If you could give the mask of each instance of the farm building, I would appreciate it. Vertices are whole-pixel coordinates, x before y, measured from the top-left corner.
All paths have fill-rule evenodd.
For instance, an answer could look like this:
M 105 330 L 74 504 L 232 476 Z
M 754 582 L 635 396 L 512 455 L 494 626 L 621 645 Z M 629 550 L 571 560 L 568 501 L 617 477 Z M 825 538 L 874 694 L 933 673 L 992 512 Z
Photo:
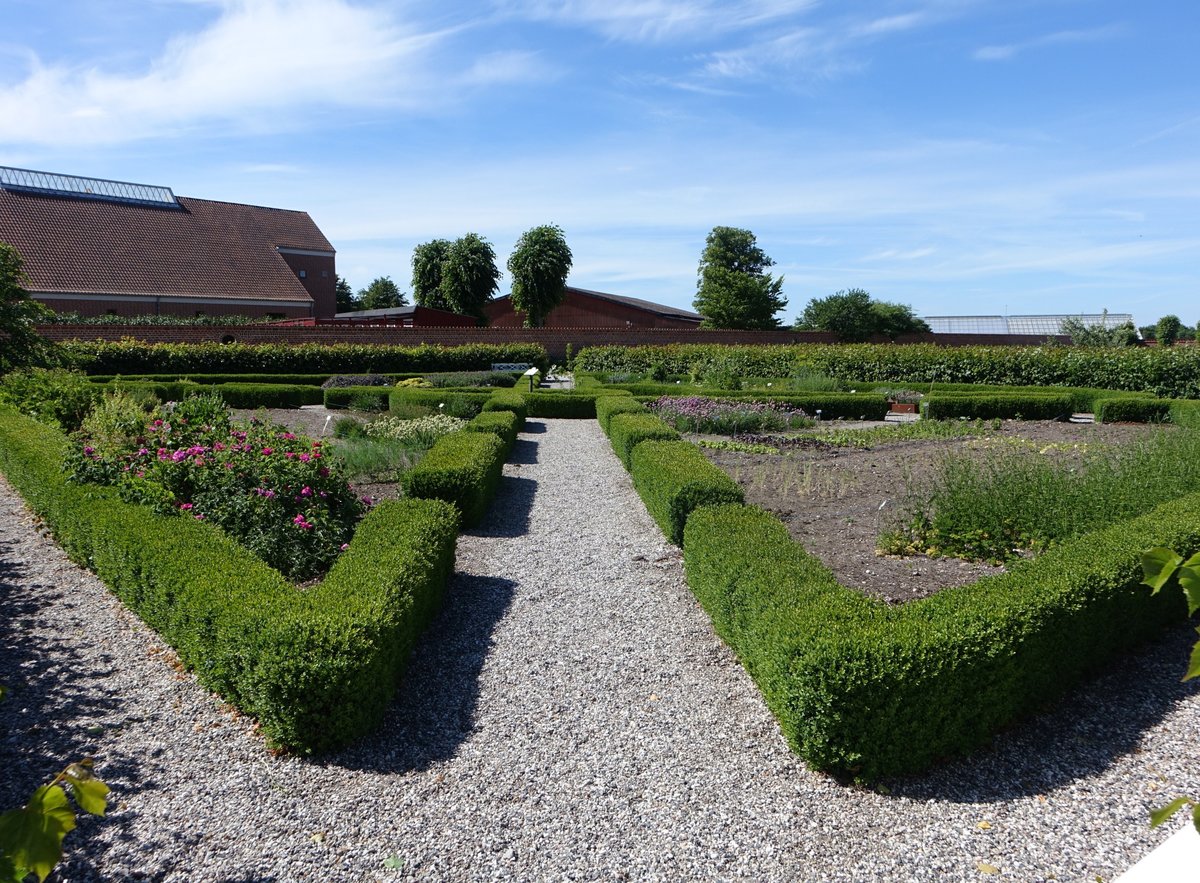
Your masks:
M 32 296 L 57 312 L 76 312 L 86 315 L 236 315 L 288 317 L 332 317 L 335 311 L 335 250 L 306 212 L 174 196 L 171 188 L 0 167 L 0 240 L 12 245 L 22 254 Z
M 703 318 L 697 313 L 644 300 L 567 286 L 564 300 L 547 315 L 544 327 L 553 328 L 662 328 L 697 329 Z M 520 327 L 524 321 L 524 314 L 516 312 L 513 308 L 510 295 L 494 300 L 484 308 L 491 327 Z
M 478 324 L 475 317 L 449 311 L 416 305 L 342 312 L 336 314 L 332 323 L 322 324 L 364 324 L 395 327 L 474 327 Z

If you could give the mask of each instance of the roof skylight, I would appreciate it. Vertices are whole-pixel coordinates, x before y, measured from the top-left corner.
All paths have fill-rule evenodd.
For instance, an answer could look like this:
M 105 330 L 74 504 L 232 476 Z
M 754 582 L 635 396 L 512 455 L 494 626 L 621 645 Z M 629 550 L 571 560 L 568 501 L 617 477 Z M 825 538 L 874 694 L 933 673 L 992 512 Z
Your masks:
M 6 190 L 102 201 L 107 201 L 167 208 L 180 208 L 173 191 L 166 187 L 59 174 L 0 166 L 0 187 Z

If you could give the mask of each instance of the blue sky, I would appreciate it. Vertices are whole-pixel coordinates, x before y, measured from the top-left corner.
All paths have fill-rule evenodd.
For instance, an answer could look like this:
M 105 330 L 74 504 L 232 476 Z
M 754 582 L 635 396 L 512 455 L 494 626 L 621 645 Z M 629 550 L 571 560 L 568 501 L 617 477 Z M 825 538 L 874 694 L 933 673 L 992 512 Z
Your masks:
M 501 268 L 521 231 L 545 222 L 562 225 L 575 256 L 571 284 L 690 307 L 704 238 L 715 224 L 749 228 L 784 276 L 788 323 L 811 298 L 854 286 L 914 307 L 920 315 L 1129 311 L 1141 325 L 1173 312 L 1190 324 L 1200 319 L 1197 277 L 1200 259 L 1200 5 L 1191 0 L 826 0 L 584 0 L 474 3 L 302 0 L 6 0 L 0 39 L 0 164 L 171 186 L 176 194 L 301 209 L 310 213 L 338 250 L 338 269 L 356 289 L 385 274 L 407 291 L 413 244 L 476 231 L 494 243 Z

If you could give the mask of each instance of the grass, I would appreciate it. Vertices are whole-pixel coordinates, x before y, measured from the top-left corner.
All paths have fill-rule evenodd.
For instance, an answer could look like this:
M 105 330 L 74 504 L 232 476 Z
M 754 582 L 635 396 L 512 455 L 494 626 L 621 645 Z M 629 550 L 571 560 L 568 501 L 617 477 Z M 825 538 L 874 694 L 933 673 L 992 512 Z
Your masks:
M 907 506 L 898 528 L 880 537 L 880 550 L 894 554 L 920 553 L 1001 562 L 1043 550 L 1059 542 L 1145 512 L 1163 502 L 1200 488 L 1200 434 L 1189 430 L 1163 431 L 1122 447 L 1097 446 L 1074 448 L 1052 445 L 1029 449 L 1021 445 L 988 446 L 982 456 L 959 453 L 944 454 L 937 462 L 931 483 Z
M 999 421 L 985 422 L 978 420 L 970 422 L 921 420 L 913 422 L 859 429 L 822 429 L 812 435 L 834 446 L 866 448 L 897 441 L 956 438 L 986 434 L 999 428 Z
M 379 481 L 396 481 L 401 474 L 414 466 L 426 449 L 413 446 L 394 439 L 357 437 L 334 440 L 331 444 L 333 454 L 344 464 L 349 481 L 356 483 Z

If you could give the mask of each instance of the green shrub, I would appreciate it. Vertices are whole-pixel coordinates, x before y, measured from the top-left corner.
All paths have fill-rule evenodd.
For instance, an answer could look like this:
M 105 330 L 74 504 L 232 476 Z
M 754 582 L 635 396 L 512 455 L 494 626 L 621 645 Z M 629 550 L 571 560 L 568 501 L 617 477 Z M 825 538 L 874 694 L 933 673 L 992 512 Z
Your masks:
M 381 411 L 388 407 L 393 390 L 392 386 L 382 387 L 334 387 L 323 390 L 323 403 L 326 408 L 333 409 L 349 409 L 371 411 Z
M 505 460 L 515 443 L 521 425 L 517 414 L 511 411 L 485 411 L 477 416 L 463 427 L 466 432 L 489 432 L 494 434 L 505 443 Z
M 0 469 L 52 531 L 73 560 L 87 565 L 143 620 L 162 635 L 202 683 L 257 719 L 269 744 L 306 753 L 340 748 L 376 727 L 387 710 L 413 644 L 436 609 L 453 568 L 457 518 L 453 508 L 436 501 L 385 501 L 362 520 L 349 548 L 322 583 L 301 591 L 214 526 L 195 520 L 161 516 L 144 507 L 119 500 L 114 489 L 66 483 L 61 467 L 69 446 L 63 435 L 10 411 L 0 416 Z
M 440 389 L 394 388 L 389 392 L 389 409 L 393 411 L 407 406 L 418 405 L 431 407 L 443 413 L 460 418 L 471 419 L 482 411 L 485 402 L 495 394 L 484 390 L 451 391 Z
M 1170 420 L 1172 401 L 1167 399 L 1122 397 L 1097 399 L 1095 403 L 1094 420 L 1099 423 L 1136 422 L 1141 423 L 1166 422 Z
M 785 526 L 769 513 L 748 507 L 700 507 L 689 517 L 683 537 L 687 580 L 720 634 L 747 667 L 794 749 L 814 768 L 866 779 L 912 772 L 985 743 L 998 729 L 1041 707 L 1128 648 L 1157 634 L 1165 623 L 1182 619 L 1186 611 L 1180 597 L 1150 597 L 1141 588 L 1140 550 L 1160 544 L 1191 550 L 1200 547 L 1200 494 L 1163 505 L 1146 516 L 1073 541 L 1012 572 L 893 608 L 839 585 L 827 568 L 792 541 Z
M 485 402 L 482 409 L 483 412 L 497 412 L 508 411 L 518 415 L 518 427 L 522 426 L 527 416 L 527 407 L 524 395 L 514 390 L 504 390 L 493 393 Z
M 646 404 L 648 408 L 670 426 L 682 432 L 730 435 L 759 431 L 781 431 L 813 426 L 813 419 L 804 411 L 780 402 L 694 396 L 664 396 Z
M 103 394 L 102 390 L 93 385 L 81 373 L 60 369 L 29 368 L 13 371 L 0 378 L 0 404 L 9 404 L 19 411 L 49 425 L 72 431 L 78 428 L 87 414 Z
M 500 482 L 506 451 L 503 441 L 493 433 L 455 432 L 439 439 L 417 466 L 402 475 L 403 490 L 409 497 L 443 500 L 452 504 L 461 512 L 464 525 L 473 526 L 481 520 Z
M 90 374 L 127 374 L 150 373 L 182 375 L 192 373 L 323 374 L 327 375 L 363 373 L 408 374 L 436 371 L 487 371 L 493 363 L 508 362 L 531 363 L 544 368 L 548 366 L 548 357 L 544 347 L 534 344 L 472 344 L 454 347 L 424 344 L 410 347 L 373 344 L 246 344 L 240 343 L 152 344 L 131 340 L 116 342 L 90 341 L 68 341 L 60 345 L 65 357 L 86 366 Z
M 529 417 L 584 419 L 594 419 L 596 415 L 595 404 L 597 399 L 611 395 L 628 396 L 629 392 L 621 390 L 606 390 L 601 392 L 583 391 L 556 390 L 530 393 L 524 393 Z
M 684 526 L 690 513 L 698 507 L 745 502 L 740 487 L 718 467 L 708 461 L 696 446 L 684 441 L 644 441 L 632 450 L 630 471 L 633 483 L 649 512 L 669 540 L 676 545 L 683 545 Z
M 634 449 L 641 442 L 651 440 L 671 441 L 680 439 L 679 433 L 654 415 L 647 413 L 621 413 L 610 416 L 608 433 L 613 449 L 627 470 L 631 468 L 631 456 Z
M 223 383 L 210 387 L 220 394 L 229 407 L 243 409 L 272 408 L 280 409 L 297 408 L 307 405 L 320 405 L 323 401 L 323 393 L 319 386 L 291 384 L 241 383 Z
M 642 403 L 637 401 L 631 397 L 619 396 L 604 396 L 597 399 L 595 403 L 596 417 L 605 433 L 609 433 L 609 420 L 618 413 L 648 413 L 647 407 Z
M 930 419 L 987 419 L 1062 420 L 1069 419 L 1073 412 L 1073 398 L 1069 395 L 1036 394 L 1018 395 L 993 394 L 935 394 L 921 400 L 921 411 L 923 416 Z

